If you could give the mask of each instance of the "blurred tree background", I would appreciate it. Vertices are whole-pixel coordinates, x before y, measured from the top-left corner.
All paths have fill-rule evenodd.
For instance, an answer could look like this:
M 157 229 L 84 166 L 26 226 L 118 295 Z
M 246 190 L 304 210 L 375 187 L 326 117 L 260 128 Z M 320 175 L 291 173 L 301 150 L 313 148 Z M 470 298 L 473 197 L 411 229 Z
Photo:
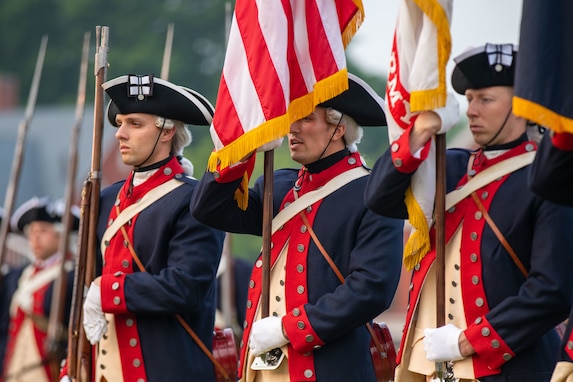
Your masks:
M 3 0 L 0 4 L 0 76 L 14 80 L 19 86 L 18 106 L 25 106 L 42 35 L 48 35 L 48 42 L 41 83 L 38 95 L 38 105 L 75 105 L 83 36 L 86 31 L 91 32 L 92 39 L 86 104 L 93 103 L 94 88 L 93 61 L 95 50 L 95 30 L 97 25 L 109 27 L 108 79 L 127 74 L 160 74 L 168 23 L 174 23 L 174 34 L 170 65 L 169 80 L 177 84 L 193 88 L 206 96 L 214 105 L 225 54 L 227 8 L 231 9 L 234 3 L 223 0 L 167 0 L 148 2 L 133 0 Z M 213 146 L 208 130 L 195 127 L 192 131 L 193 142 L 185 154 L 195 165 L 195 176 L 200 178 Z M 365 136 L 359 148 L 370 167 L 388 145 L 386 128 L 365 128 Z M 233 255 L 252 259 L 259 253 L 261 238 L 233 235 Z M 361 71 L 349 56 L 348 69 L 368 82 L 379 94 L 384 94 L 386 79 Z M 300 167 L 290 159 L 287 146 L 283 145 L 275 153 L 275 167 Z M 263 158 L 260 153 L 252 182 L 262 173 Z M 93 116 L 86 115 L 83 125 L 89 129 Z

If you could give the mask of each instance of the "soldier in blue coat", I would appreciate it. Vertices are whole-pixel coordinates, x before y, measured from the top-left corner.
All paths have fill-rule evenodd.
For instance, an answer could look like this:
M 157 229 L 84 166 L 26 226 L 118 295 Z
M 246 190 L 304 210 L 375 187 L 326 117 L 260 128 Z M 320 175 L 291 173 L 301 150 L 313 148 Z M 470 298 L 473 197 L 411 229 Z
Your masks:
M 541 142 L 535 159 L 530 170 L 530 186 L 535 193 L 550 201 L 568 206 L 573 206 L 573 134 L 565 132 L 557 133 L 552 130 L 547 130 Z M 561 345 L 559 359 L 551 379 L 552 382 L 567 382 L 573 378 L 573 308 L 570 314 Z M 573 296 L 570 296 L 571 305 L 573 306 Z M 573 294 L 571 288 L 568 293 Z M 566 238 L 558 238 L 563 241 Z
M 568 292 L 571 288 L 571 250 L 573 246 L 573 210 L 547 201 L 534 194 L 528 187 L 528 167 L 533 159 L 537 144 L 526 136 L 526 121 L 512 113 L 513 80 L 516 49 L 511 44 L 501 45 L 488 44 L 468 51 L 457 57 L 451 81 L 455 91 L 466 96 L 468 102 L 467 117 L 477 150 L 449 149 L 446 155 L 447 199 L 445 221 L 445 259 L 446 325 L 436 329 L 436 310 L 435 243 L 413 270 L 409 295 L 409 306 L 399 353 L 396 382 L 426 381 L 434 374 L 435 362 L 453 361 L 454 376 L 463 381 L 548 381 L 557 359 L 559 336 L 554 328 L 567 317 L 569 310 Z M 376 162 L 366 190 L 366 203 L 374 212 L 397 218 L 408 218 L 404 194 L 416 169 L 426 157 L 431 137 L 441 129 L 441 118 L 434 112 L 419 113 L 414 125 L 407 129 Z
M 127 75 L 110 80 L 102 85 L 111 100 L 107 112 L 108 121 L 117 129 L 115 133 L 122 161 L 133 168 L 127 179 L 102 190 L 97 231 L 101 252 L 98 257 L 98 275 L 90 286 L 83 306 L 86 335 L 92 344 L 97 344 L 94 363 L 96 381 L 149 381 L 153 382 L 180 381 L 215 381 L 214 365 L 178 319 L 182 319 L 208 349 L 212 347 L 216 299 L 216 272 L 221 256 L 224 233 L 203 225 L 190 215 L 189 203 L 197 182 L 192 177 L 191 163 L 182 157 L 184 147 L 190 143 L 191 137 L 187 125 L 210 125 L 214 109 L 203 96 L 194 91 L 151 76 Z
M 363 195 L 369 172 L 365 167 L 356 146 L 362 136 L 362 125 L 385 126 L 385 118 L 381 98 L 361 79 L 349 74 L 349 90 L 317 107 L 311 114 L 291 124 L 288 141 L 291 158 L 303 166 L 299 169 L 278 169 L 273 174 L 273 227 L 277 228 L 272 235 L 269 316 L 264 318 L 260 311 L 262 268 L 261 257 L 255 263 L 250 281 L 239 369 L 240 381 L 268 380 L 277 381 L 354 381 L 375 382 L 376 378 L 369 349 L 370 336 L 365 325 L 390 306 L 399 281 L 403 238 L 403 221 L 379 216 L 368 210 L 364 204 Z M 248 159 L 221 171 L 204 173 L 191 205 L 193 214 L 204 223 L 226 231 L 246 234 L 261 235 L 263 230 L 263 178 L 259 178 L 250 191 L 246 211 L 238 207 L 234 195 L 244 172 L 253 169 L 255 156 L 251 155 Z M 271 366 L 261 364 L 258 356 L 278 347 L 279 361 Z M 316 200 L 308 200 L 311 191 L 319 189 L 329 191 Z M 325 256 L 332 260 L 344 279 L 343 285 Z M 331 182 L 334 178 L 345 181 L 334 188 Z M 327 254 L 321 254 L 320 243 Z M 311 231 L 317 236 L 311 239 Z M 295 199 L 301 203 L 298 208 Z
M 3 277 L 0 300 L 2 323 L 2 331 L 9 329 L 0 336 L 5 346 L 2 350 L 4 367 L 2 376 L 6 382 L 11 380 L 41 382 L 55 381 L 49 364 L 50 356 L 63 356 L 60 354 L 48 354 L 48 324 L 50 317 L 54 284 L 61 275 L 63 262 L 66 270 L 67 284 L 71 286 L 65 291 L 61 302 L 63 314 L 61 325 L 66 329 L 71 303 L 73 276 L 72 253 L 60 251 L 60 238 L 65 229 L 62 221 L 65 210 L 65 201 L 45 196 L 31 198 L 18 207 L 11 217 L 11 234 L 26 236 L 32 260 L 24 266 L 14 268 Z M 71 209 L 71 231 L 77 230 L 79 222 L 79 208 L 75 205 Z M 54 345 L 54 351 L 64 350 L 66 339 L 60 337 Z M 74 237 L 76 233 L 70 232 L 70 238 Z

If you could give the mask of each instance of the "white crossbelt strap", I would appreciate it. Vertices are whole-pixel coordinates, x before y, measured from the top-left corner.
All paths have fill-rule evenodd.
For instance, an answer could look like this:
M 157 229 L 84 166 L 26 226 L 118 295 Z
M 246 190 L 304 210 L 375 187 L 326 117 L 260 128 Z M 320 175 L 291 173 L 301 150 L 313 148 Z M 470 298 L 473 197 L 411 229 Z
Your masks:
M 123 210 L 106 230 L 102 238 L 100 246 L 102 255 L 103 257 L 106 248 L 105 243 L 109 241 L 121 227 L 129 221 L 133 217 L 141 211 L 165 195 L 185 183 L 176 179 L 172 179 L 146 193 L 140 200 Z
M 324 198 L 331 193 L 352 181 L 367 175 L 371 173 L 363 167 L 357 167 L 353 169 L 340 174 L 332 179 L 320 188 L 309 192 L 297 199 L 282 210 L 272 219 L 272 233 L 282 226 L 303 209 Z
M 532 162 L 536 154 L 535 150 L 505 160 L 494 165 L 479 173 L 464 185 L 460 188 L 450 192 L 446 195 L 445 208 L 447 210 L 454 206 L 473 192 L 481 188 L 497 179 L 526 166 Z

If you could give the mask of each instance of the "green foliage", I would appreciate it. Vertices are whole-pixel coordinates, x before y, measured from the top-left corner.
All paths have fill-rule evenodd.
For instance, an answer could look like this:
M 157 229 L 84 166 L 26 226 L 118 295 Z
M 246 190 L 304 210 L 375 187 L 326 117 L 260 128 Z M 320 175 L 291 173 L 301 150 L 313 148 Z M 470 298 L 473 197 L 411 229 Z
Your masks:
M 143 74 L 152 73 L 159 76 L 160 72 L 168 23 L 174 23 L 174 33 L 169 80 L 182 85 L 194 88 L 205 94 L 209 99 L 214 100 L 223 63 L 225 50 L 225 0 L 195 0 L 191 1 L 171 0 L 152 2 L 143 2 L 135 0 L 85 0 L 81 1 L 65 0 L 5 0 L 0 3 L 0 72 L 15 76 L 20 82 L 20 103 L 25 103 L 42 35 L 48 34 L 48 43 L 41 84 L 38 96 L 38 104 L 62 104 L 75 102 L 83 36 L 86 31 L 91 32 L 92 39 L 90 71 L 92 72 L 95 47 L 95 30 L 97 25 L 109 27 L 108 79 L 121 75 L 131 73 Z M 87 89 L 93 89 L 94 77 L 90 75 Z M 93 92 L 88 92 L 88 100 L 93 99 Z
M 96 26 L 109 26 L 109 43 L 107 80 L 125 74 L 160 74 L 168 23 L 174 23 L 174 34 L 170 65 L 169 81 L 198 90 L 215 104 L 216 96 L 225 55 L 226 21 L 225 0 L 166 0 L 153 2 L 101 0 L 3 0 L 0 4 L 0 73 L 15 77 L 20 83 L 20 106 L 26 103 L 42 35 L 48 34 L 48 43 L 38 98 L 38 105 L 75 105 L 83 38 L 85 31 L 92 33 L 86 104 L 93 102 L 94 78 L 93 74 Z M 207 161 L 213 147 L 208 128 L 192 127 L 193 142 L 184 155 L 194 163 L 196 178 L 201 177 L 207 165 Z M 368 127 L 359 148 L 369 167 L 387 146 L 387 131 L 385 127 L 377 128 Z M 252 259 L 259 253 L 261 242 L 259 237 L 233 235 L 233 251 L 235 255 Z M 362 72 L 349 60 L 349 71 L 360 76 L 380 94 L 384 93 L 385 79 Z M 290 159 L 287 145 L 283 144 L 275 153 L 274 168 L 300 167 Z M 261 152 L 251 181 L 262 175 L 263 157 Z

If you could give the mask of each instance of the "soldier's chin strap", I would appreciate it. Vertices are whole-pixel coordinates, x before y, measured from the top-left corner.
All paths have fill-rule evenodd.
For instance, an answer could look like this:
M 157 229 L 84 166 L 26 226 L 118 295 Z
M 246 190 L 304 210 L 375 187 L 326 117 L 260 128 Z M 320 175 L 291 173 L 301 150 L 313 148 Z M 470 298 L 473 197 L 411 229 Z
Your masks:
M 512 112 L 512 108 L 511 106 L 501 126 L 497 132 L 483 147 L 486 148 L 497 138 L 506 125 L 507 122 Z
M 138 165 L 134 166 L 132 173 L 136 171 L 151 158 L 156 148 L 162 133 L 164 131 L 165 127 L 165 123 L 166 119 L 163 119 L 163 123 L 160 129 L 160 130 L 153 147 L 147 158 Z M 134 179 L 133 173 L 130 179 L 130 184 L 126 195 L 128 198 L 131 197 L 133 189 L 133 177 Z

